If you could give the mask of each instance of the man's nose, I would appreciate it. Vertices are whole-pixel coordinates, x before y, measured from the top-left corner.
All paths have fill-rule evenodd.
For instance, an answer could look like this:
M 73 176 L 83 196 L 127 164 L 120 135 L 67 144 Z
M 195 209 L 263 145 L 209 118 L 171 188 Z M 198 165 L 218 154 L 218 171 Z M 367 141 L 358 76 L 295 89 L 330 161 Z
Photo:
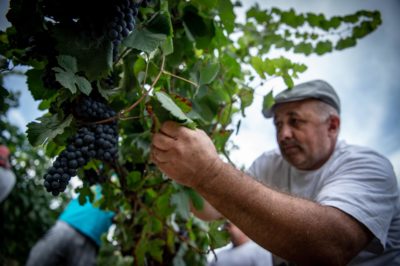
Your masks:
M 293 133 L 291 127 L 287 125 L 282 125 L 278 132 L 278 140 L 280 141 L 284 140 L 291 139 L 293 135 L 291 134 Z

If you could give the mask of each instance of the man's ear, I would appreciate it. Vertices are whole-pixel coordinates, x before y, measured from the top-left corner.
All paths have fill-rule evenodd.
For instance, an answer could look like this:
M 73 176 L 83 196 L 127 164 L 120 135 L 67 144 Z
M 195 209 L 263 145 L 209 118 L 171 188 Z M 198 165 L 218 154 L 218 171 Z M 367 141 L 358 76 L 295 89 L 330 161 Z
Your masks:
M 331 115 L 329 119 L 329 129 L 328 127 L 329 132 L 337 135 L 339 133 L 340 125 L 340 118 L 336 115 Z

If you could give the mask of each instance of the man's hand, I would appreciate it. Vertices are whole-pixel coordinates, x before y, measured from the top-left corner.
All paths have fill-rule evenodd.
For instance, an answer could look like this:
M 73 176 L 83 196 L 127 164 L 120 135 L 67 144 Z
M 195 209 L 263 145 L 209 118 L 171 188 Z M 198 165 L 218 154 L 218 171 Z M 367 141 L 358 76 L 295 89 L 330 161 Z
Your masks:
M 204 181 L 217 175 L 224 164 L 218 155 L 214 145 L 211 140 L 204 131 L 198 129 L 194 130 L 181 126 L 177 123 L 169 121 L 163 124 L 159 132 L 153 135 L 151 154 L 151 159 L 159 168 L 163 172 L 169 177 L 181 184 L 194 188 Z

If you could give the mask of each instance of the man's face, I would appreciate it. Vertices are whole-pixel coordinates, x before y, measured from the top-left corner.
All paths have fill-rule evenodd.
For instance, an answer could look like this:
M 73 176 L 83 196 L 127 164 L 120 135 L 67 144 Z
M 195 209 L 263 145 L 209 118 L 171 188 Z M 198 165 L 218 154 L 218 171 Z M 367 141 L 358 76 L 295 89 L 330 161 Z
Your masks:
M 317 100 L 304 100 L 279 104 L 275 109 L 274 122 L 276 129 L 276 134 L 279 147 L 282 155 L 290 164 L 299 169 L 304 170 L 314 170 L 320 168 L 329 158 L 334 148 L 338 131 L 338 124 L 332 122 L 332 118 L 325 114 L 318 113 Z

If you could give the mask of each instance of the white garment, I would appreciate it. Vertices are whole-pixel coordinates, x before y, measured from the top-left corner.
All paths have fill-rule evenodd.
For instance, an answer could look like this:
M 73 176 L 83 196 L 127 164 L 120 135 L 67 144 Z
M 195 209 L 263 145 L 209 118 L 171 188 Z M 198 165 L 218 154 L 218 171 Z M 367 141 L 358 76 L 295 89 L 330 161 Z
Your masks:
M 0 168 L 0 203 L 9 195 L 15 185 L 16 181 L 16 178 L 14 174 L 11 170 L 1 167 Z
M 213 260 L 207 266 L 272 266 L 272 256 L 270 252 L 264 249 L 260 246 L 251 240 L 241 245 L 236 247 L 232 247 L 222 250 L 216 254 L 217 258 L 213 258 Z
M 363 224 L 374 234 L 375 238 L 366 249 L 359 253 L 349 265 L 369 265 L 373 266 L 382 265 L 400 265 L 400 202 L 399 187 L 391 163 L 384 157 L 369 149 L 347 144 L 341 140 L 336 146 L 333 156 L 319 169 L 311 171 L 298 170 L 285 161 L 278 150 L 267 152 L 255 160 L 249 170 L 249 174 L 259 181 L 273 188 L 329 206 L 333 206 L 347 213 Z

